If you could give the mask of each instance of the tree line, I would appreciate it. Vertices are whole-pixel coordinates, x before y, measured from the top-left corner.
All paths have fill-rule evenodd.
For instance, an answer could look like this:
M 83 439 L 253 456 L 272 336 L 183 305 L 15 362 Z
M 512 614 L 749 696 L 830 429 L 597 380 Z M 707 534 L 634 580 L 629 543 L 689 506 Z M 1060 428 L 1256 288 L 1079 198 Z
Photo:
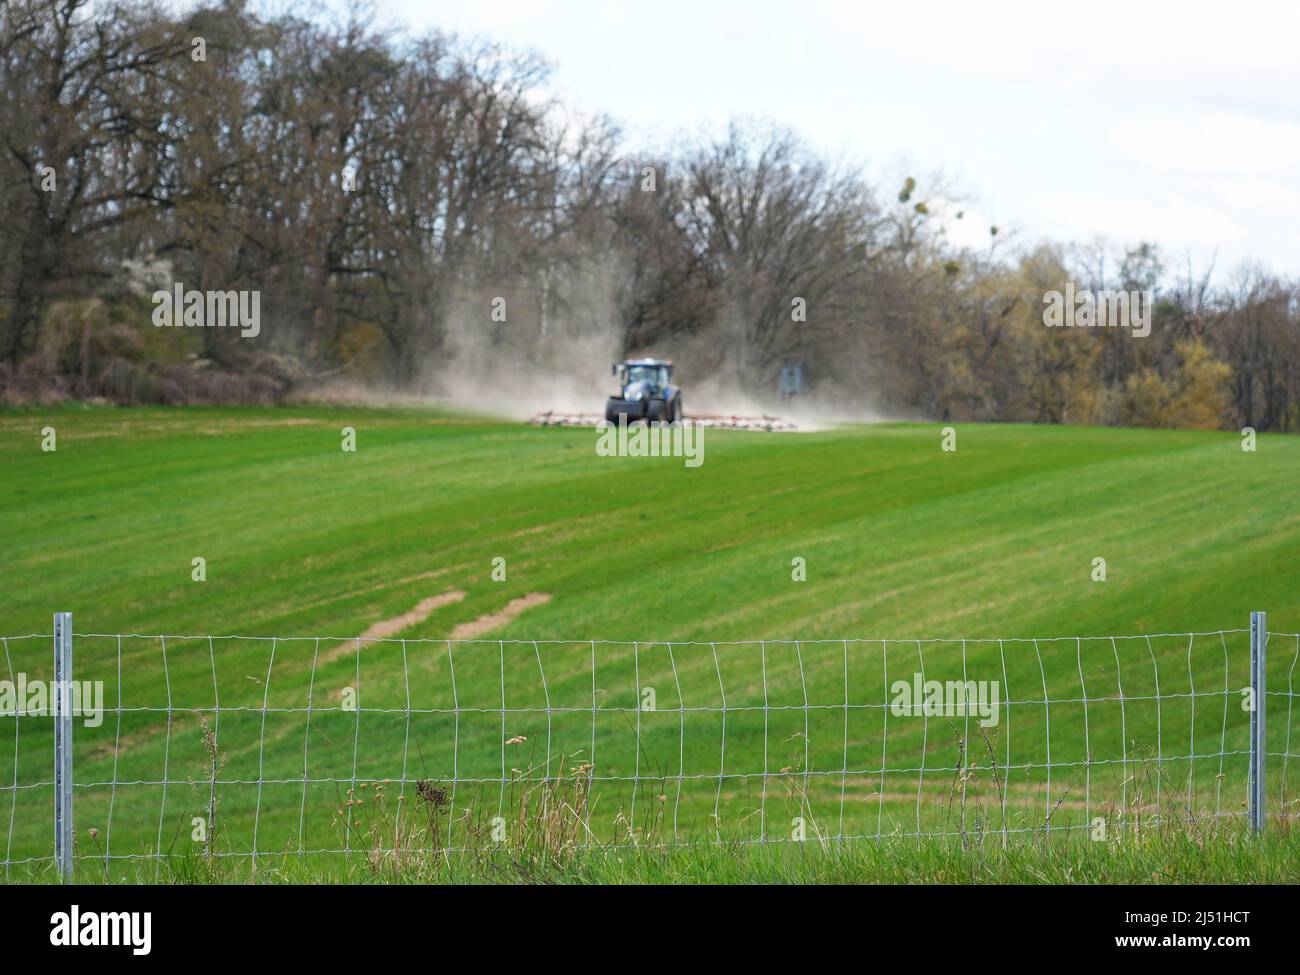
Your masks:
M 67 396 L 128 402 L 273 401 L 331 379 L 434 393 L 460 373 L 584 369 L 626 354 L 677 352 L 684 382 L 715 376 L 770 399 L 783 365 L 801 363 L 814 398 L 901 415 L 944 419 L 1300 430 L 1300 283 L 1248 266 L 1215 284 L 1210 273 L 1173 272 L 1154 246 L 1019 244 L 991 226 L 978 246 L 953 242 L 951 229 L 968 216 L 940 181 L 909 175 L 883 186 L 817 152 L 788 130 L 757 120 L 651 149 L 629 145 L 614 119 L 585 114 L 549 95 L 547 64 L 537 55 L 435 32 L 414 36 L 377 27 L 363 7 L 337 21 L 230 0 L 176 9 L 150 1 L 0 0 L 0 398 L 21 402 Z M 259 291 L 262 323 L 254 341 L 228 329 L 153 329 L 150 294 L 178 283 L 201 292 Z M 1044 328 L 1044 296 L 1069 284 L 1080 290 L 1150 292 L 1150 335 L 1122 328 Z

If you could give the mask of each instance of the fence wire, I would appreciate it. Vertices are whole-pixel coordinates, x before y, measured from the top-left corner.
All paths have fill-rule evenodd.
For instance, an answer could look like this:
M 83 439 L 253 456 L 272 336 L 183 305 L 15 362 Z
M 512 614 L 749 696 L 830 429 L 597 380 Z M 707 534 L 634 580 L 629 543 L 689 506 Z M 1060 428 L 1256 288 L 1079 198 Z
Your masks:
M 113 862 L 196 854 L 222 858 L 410 856 L 536 843 L 574 849 L 650 843 L 670 845 L 949 838 L 972 844 L 1043 832 L 1106 839 L 1167 825 L 1204 829 L 1246 819 L 1250 749 L 1250 631 L 1231 629 L 1200 633 L 1051 638 L 701 642 L 517 641 L 75 634 L 73 680 L 86 689 L 73 728 L 75 860 Z M 53 720 L 35 695 L 52 674 L 50 634 L 1 637 L 0 798 L 4 872 L 53 859 Z M 1293 717 L 1300 634 L 1269 635 L 1267 707 L 1268 816 L 1287 819 L 1295 815 Z

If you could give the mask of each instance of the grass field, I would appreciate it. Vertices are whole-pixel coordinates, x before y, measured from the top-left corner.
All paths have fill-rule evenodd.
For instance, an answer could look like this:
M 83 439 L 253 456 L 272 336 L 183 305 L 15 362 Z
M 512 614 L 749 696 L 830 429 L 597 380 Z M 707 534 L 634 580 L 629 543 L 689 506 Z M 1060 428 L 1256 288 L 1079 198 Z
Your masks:
M 705 463 L 596 456 L 592 430 L 547 429 L 412 410 L 68 408 L 1 415 L 0 620 L 9 671 L 49 677 L 49 638 L 51 612 L 74 612 L 76 639 L 76 677 L 104 680 L 110 713 L 100 728 L 76 728 L 78 851 L 92 880 L 100 858 L 163 852 L 192 874 L 192 817 L 215 815 L 214 849 L 228 853 L 473 845 L 500 811 L 546 864 L 573 842 L 663 844 L 672 839 L 746 844 L 573 861 L 571 879 L 892 879 L 909 870 L 934 879 L 1161 879 L 1162 850 L 1188 866 L 1163 879 L 1282 879 L 1295 874 L 1298 847 L 1288 836 L 1260 848 L 1231 835 L 1245 798 L 1247 635 L 1249 611 L 1267 609 L 1274 634 L 1300 632 L 1299 439 L 1267 436 L 1248 454 L 1236 434 L 1017 426 L 963 426 L 955 453 L 941 452 L 938 426 L 888 424 L 790 436 L 707 431 Z M 52 847 L 49 719 L 0 717 L 0 840 L 17 877 L 39 876 Z M 891 716 L 887 683 L 924 671 L 927 678 L 1000 680 L 1008 706 L 998 726 L 983 732 L 969 720 Z M 1270 793 L 1275 812 L 1293 812 L 1292 676 L 1300 642 L 1278 634 L 1270 645 Z M 531 593 L 549 596 L 451 652 L 442 640 Z M 353 637 L 442 596 L 388 642 L 365 645 L 316 637 Z M 821 859 L 749 843 L 787 837 L 798 816 Z M 539 860 L 495 857 L 485 879 L 528 879 Z M 292 855 L 260 857 L 267 871 L 345 870 L 327 855 L 314 867 Z M 112 634 L 308 637 L 303 640 L 157 639 Z M 1097 815 L 1114 824 L 1110 845 L 1085 841 Z M 110 860 L 113 876 L 140 877 L 148 861 Z M 819 836 L 894 837 L 825 849 Z M 216 725 L 216 789 L 201 719 Z M 564 803 L 588 806 L 587 827 L 563 820 Z M 413 795 L 415 778 L 449 792 L 429 802 Z M 1071 827 L 1043 853 L 1042 826 Z M 238 879 L 245 862 L 229 860 L 214 877 Z M 357 451 L 340 450 L 342 427 L 356 428 Z M 206 559 L 206 582 L 191 581 L 192 558 Z M 45 426 L 57 430 L 57 451 L 40 450 Z M 1106 558 L 1106 582 L 1091 581 L 1095 557 Z M 792 579 L 793 558 L 806 560 L 806 582 Z M 506 580 L 493 581 L 493 559 L 505 559 Z M 918 844 L 911 832 L 947 834 Z M 360 712 L 343 707 L 358 687 Z

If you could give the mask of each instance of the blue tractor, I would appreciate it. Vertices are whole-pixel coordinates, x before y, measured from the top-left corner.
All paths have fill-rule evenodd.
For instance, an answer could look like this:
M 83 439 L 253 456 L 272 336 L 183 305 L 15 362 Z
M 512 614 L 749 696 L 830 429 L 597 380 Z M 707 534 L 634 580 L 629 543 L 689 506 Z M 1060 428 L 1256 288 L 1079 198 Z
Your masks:
M 684 416 L 680 389 L 671 383 L 673 368 L 671 361 L 648 358 L 626 360 L 611 367 L 611 374 L 619 378 L 620 394 L 607 399 L 605 418 L 612 423 L 618 423 L 623 416 L 629 424 L 636 421 L 657 422 L 671 422 L 684 420 Z

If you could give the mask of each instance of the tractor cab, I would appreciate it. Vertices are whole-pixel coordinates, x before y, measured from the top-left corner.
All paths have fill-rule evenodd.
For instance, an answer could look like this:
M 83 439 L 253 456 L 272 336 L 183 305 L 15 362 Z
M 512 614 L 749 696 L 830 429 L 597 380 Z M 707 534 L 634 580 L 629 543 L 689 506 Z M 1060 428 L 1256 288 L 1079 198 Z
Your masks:
M 611 372 L 618 377 L 620 389 L 625 395 L 629 392 L 630 387 L 649 392 L 661 391 L 668 386 L 672 375 L 673 367 L 670 362 L 648 359 L 643 360 L 630 360 L 611 366 Z
M 627 360 L 612 365 L 610 373 L 618 379 L 619 393 L 607 400 L 606 419 L 610 422 L 619 422 L 619 417 L 625 417 L 627 422 L 638 420 L 671 422 L 682 419 L 680 390 L 672 384 L 673 365 L 671 361 L 648 358 Z

